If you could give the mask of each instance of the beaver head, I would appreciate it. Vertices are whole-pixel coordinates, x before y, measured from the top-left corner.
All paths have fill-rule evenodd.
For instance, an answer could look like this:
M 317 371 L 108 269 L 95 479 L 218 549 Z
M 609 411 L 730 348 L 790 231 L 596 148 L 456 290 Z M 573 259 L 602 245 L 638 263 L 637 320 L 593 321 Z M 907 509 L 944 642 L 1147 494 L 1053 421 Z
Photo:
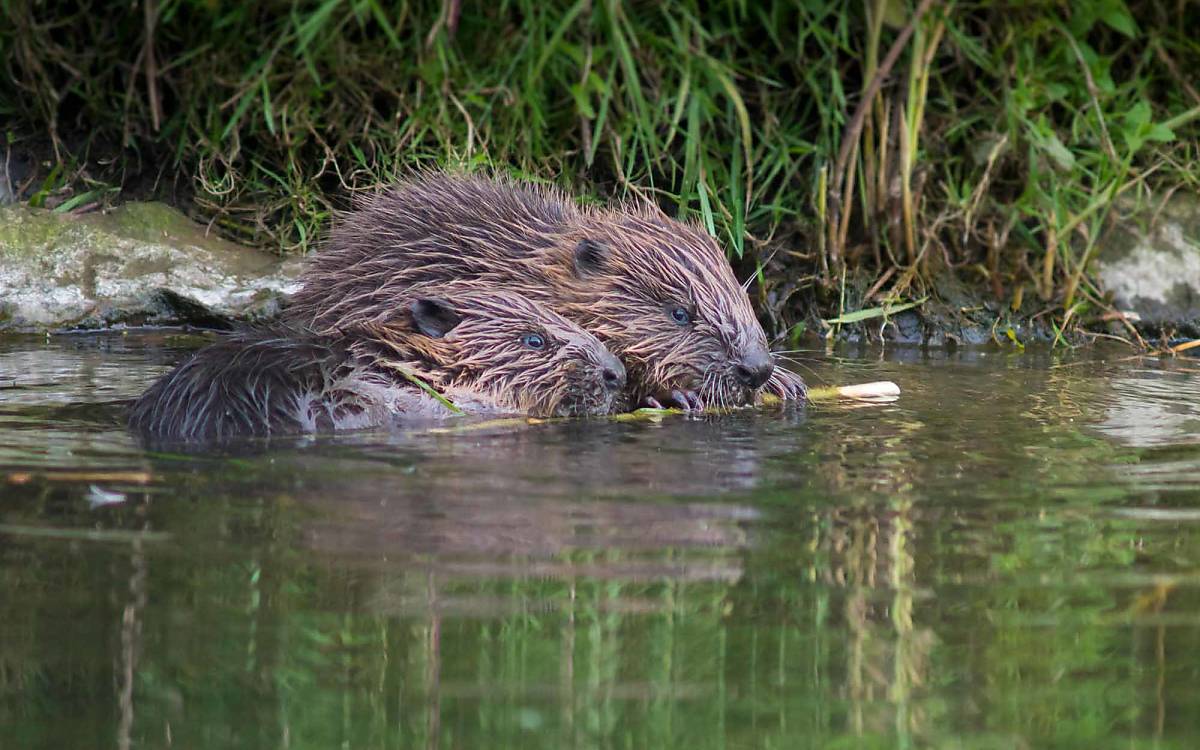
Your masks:
M 671 219 L 649 207 L 636 210 L 587 213 L 572 227 L 567 244 L 570 258 L 562 285 L 567 291 L 563 311 L 601 339 L 625 364 L 629 371 L 634 402 L 652 399 L 687 407 L 740 405 L 752 402 L 756 391 L 771 377 L 774 367 L 763 330 L 720 248 L 710 235 L 695 226 Z
M 364 322 L 351 336 L 357 340 L 355 351 L 369 356 L 374 367 L 411 373 L 453 400 L 458 396 L 493 404 L 495 408 L 537 416 L 578 416 L 610 413 L 627 380 L 624 365 L 593 335 L 544 306 L 513 292 L 479 290 L 475 284 L 460 283 L 410 289 L 398 315 L 392 314 L 379 321 Z
M 416 287 L 461 279 L 490 294 L 512 291 L 552 308 L 597 336 L 624 362 L 630 376 L 626 401 L 633 406 L 651 399 L 688 407 L 750 404 L 764 384 L 775 391 L 783 370 L 774 371 L 764 332 L 718 244 L 701 228 L 669 218 L 654 207 L 580 208 L 553 189 L 486 177 L 425 173 L 370 198 L 335 224 L 324 250 L 311 260 L 289 315 L 300 323 L 323 331 L 387 314 Z M 801 385 L 783 394 L 803 392 Z

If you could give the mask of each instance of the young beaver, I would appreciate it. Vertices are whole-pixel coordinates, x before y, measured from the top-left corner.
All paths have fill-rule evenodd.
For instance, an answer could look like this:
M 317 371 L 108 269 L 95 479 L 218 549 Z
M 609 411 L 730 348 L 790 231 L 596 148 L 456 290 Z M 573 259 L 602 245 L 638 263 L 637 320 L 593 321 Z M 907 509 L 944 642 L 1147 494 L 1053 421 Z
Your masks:
M 416 376 L 465 411 L 521 413 L 536 417 L 609 414 L 626 381 L 623 365 L 594 337 L 550 310 L 512 292 L 482 293 L 467 285 L 442 285 L 435 289 L 412 290 L 399 301 L 399 310 L 377 320 L 362 320 L 340 333 L 317 334 L 284 326 L 234 334 L 205 348 L 152 385 L 133 405 L 129 421 L 133 429 L 161 439 L 217 440 L 238 436 L 314 432 L 382 426 L 397 417 L 445 417 L 452 412 L 404 376 Z
M 412 285 L 458 278 L 486 289 L 514 291 L 548 305 L 598 337 L 624 363 L 629 375 L 628 405 L 668 403 L 690 408 L 751 404 L 762 387 L 786 398 L 803 399 L 806 391 L 801 378 L 774 366 L 765 335 L 717 242 L 699 228 L 671 219 L 652 206 L 612 209 L 578 207 L 554 190 L 483 177 L 424 174 L 373 197 L 333 228 L 326 248 L 311 261 L 289 314 L 291 320 L 324 332 L 352 326 L 390 311 Z

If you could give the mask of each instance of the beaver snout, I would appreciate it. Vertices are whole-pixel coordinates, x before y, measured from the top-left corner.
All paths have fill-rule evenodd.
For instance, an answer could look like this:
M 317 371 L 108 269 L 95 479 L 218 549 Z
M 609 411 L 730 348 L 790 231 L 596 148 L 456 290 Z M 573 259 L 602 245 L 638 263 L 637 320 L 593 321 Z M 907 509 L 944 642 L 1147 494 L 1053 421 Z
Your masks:
M 626 372 L 622 363 L 614 356 L 610 355 L 601 361 L 601 375 L 605 388 L 612 391 L 620 391 L 625 387 L 627 380 Z
M 774 369 L 774 363 L 768 351 L 764 349 L 754 349 L 743 356 L 734 366 L 734 374 L 738 381 L 749 388 L 758 388 L 764 385 L 770 377 Z

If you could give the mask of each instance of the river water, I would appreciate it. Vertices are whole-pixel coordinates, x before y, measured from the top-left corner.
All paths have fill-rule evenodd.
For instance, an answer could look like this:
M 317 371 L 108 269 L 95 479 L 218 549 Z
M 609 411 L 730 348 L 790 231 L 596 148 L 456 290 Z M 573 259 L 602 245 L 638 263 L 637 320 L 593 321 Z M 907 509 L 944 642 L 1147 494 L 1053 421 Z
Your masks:
M 237 446 L 210 453 L 142 448 L 120 425 L 122 405 L 197 342 L 162 333 L 0 340 L 0 748 L 700 748 L 911 747 L 968 748 L 1192 748 L 1200 745 L 1200 360 L 1131 359 L 1125 350 L 1076 353 L 853 351 L 806 356 L 810 382 L 841 384 L 890 378 L 904 391 L 891 405 L 816 404 L 805 410 L 761 409 L 726 416 L 380 432 Z

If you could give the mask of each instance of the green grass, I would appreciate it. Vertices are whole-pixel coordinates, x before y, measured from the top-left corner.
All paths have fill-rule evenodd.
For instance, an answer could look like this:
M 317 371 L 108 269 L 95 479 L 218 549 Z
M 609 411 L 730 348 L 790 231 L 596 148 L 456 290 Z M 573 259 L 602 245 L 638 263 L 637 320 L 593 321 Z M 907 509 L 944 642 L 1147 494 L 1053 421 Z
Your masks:
M 505 1 L 466 6 L 456 19 L 453 2 L 151 0 L 119 14 L 102 4 L 0 0 L 0 52 L 9 73 L 0 78 L 0 103 L 11 144 L 50 139 L 55 149 L 36 196 L 49 206 L 90 191 L 109 201 L 108 187 L 183 185 L 194 212 L 234 238 L 287 251 L 309 250 L 336 207 L 415 166 L 493 167 L 561 185 L 596 200 L 641 193 L 698 219 L 763 280 L 759 293 L 786 321 L 796 299 L 816 299 L 832 317 L 843 312 L 844 273 L 859 280 L 861 308 L 919 298 L 946 268 L 1005 303 L 1033 299 L 1068 323 L 1105 304 L 1085 272 L 1115 198 L 1200 188 L 1200 97 L 1187 80 L 1200 65 L 1200 10 L 1193 4 L 1134 2 L 903 3 L 896 0 L 773 2 L 675 0 L 659 3 Z M 900 36 L 892 68 L 869 100 L 862 97 Z M 848 127 L 862 102 L 860 128 Z

